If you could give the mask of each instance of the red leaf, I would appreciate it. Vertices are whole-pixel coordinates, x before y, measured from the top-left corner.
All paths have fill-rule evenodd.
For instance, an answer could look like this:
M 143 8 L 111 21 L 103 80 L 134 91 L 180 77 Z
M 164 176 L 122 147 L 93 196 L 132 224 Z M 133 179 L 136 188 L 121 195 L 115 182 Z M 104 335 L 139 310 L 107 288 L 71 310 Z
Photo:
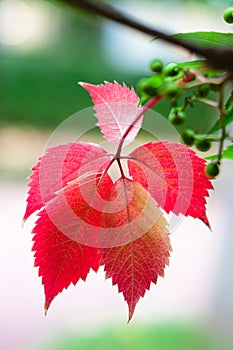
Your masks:
M 114 143 L 118 144 L 127 129 L 133 122 L 138 114 L 141 112 L 142 108 L 138 107 L 139 99 L 133 88 L 128 88 L 124 83 L 122 87 L 116 82 L 113 83 L 105 82 L 105 84 L 98 85 L 94 85 L 86 83 L 80 83 L 80 85 L 88 91 L 92 98 L 98 121 L 97 125 L 99 126 L 106 139 Z M 129 133 L 125 140 L 124 145 L 132 141 L 136 136 L 141 127 L 143 116 L 142 116 Z
M 187 216 L 189 215 L 195 218 L 199 218 L 209 227 L 209 223 L 206 214 L 206 210 L 205 205 L 208 194 L 208 190 L 213 188 L 211 183 L 204 171 L 206 161 L 196 155 L 196 153 L 184 145 L 166 141 L 153 143 L 151 142 L 136 148 L 129 156 L 133 158 L 128 161 L 129 171 L 134 180 L 142 184 L 144 188 L 148 190 L 157 202 L 159 206 L 163 208 L 167 212 L 173 211 L 176 214 L 182 213 Z
M 35 211 L 40 209 L 48 202 L 55 197 L 55 193 L 62 188 L 69 182 L 75 179 L 80 175 L 83 175 L 84 169 L 88 171 L 88 164 L 90 169 L 98 169 L 96 162 L 96 160 L 102 161 L 106 151 L 97 145 L 83 142 L 71 143 L 57 146 L 46 150 L 45 155 L 41 157 L 36 165 L 32 168 L 33 172 L 30 178 L 29 189 L 28 194 L 26 211 L 24 217 L 24 221 Z M 82 166 L 82 172 L 80 169 Z
M 45 311 L 47 311 L 52 301 L 59 292 L 68 287 L 71 283 L 76 284 L 80 278 L 85 280 L 88 273 L 91 268 L 95 271 L 97 271 L 99 266 L 99 256 L 96 248 L 90 247 L 73 241 L 61 233 L 52 222 L 44 210 L 33 231 L 35 233 L 34 240 L 33 251 L 36 251 L 35 256 L 35 266 L 39 266 L 39 276 L 42 276 L 42 282 L 44 286 L 45 296 Z
M 88 273 L 91 268 L 97 271 L 99 264 L 99 259 L 98 250 L 95 245 L 95 240 L 102 214 L 104 199 L 107 196 L 112 185 L 111 179 L 105 175 L 101 184 L 96 192 L 96 183 L 99 177 L 90 176 L 83 181 L 75 180 L 67 185 L 63 190 L 59 191 L 56 197 L 48 203 L 44 209 L 38 214 L 40 216 L 33 231 L 35 235 L 33 249 L 35 252 L 35 266 L 39 266 L 39 274 L 42 278 L 45 292 L 45 310 L 47 310 L 54 297 L 71 283 L 76 284 L 80 278 L 85 280 Z M 85 200 L 86 194 L 92 194 L 92 198 L 88 204 Z M 100 211 L 93 207 L 98 203 Z M 85 194 L 83 198 L 84 190 Z
M 113 232 L 115 233 L 117 228 L 127 226 L 129 239 L 128 243 L 122 242 L 121 237 L 119 242 L 117 238 L 113 241 L 112 247 L 104 248 L 100 248 L 101 262 L 105 266 L 106 278 L 112 278 L 113 285 L 117 284 L 119 292 L 122 292 L 129 308 L 129 321 L 132 318 L 136 304 L 150 287 L 151 282 L 156 283 L 158 276 L 164 276 L 164 267 L 168 264 L 169 254 L 171 248 L 168 234 L 166 228 L 167 223 L 158 208 L 155 202 L 146 190 L 139 184 L 126 179 L 120 179 L 116 185 L 118 189 L 124 187 L 126 195 L 125 200 L 128 201 L 129 192 L 133 191 L 132 195 L 132 199 L 125 207 L 123 211 L 110 218 Z M 110 223 L 108 217 L 108 224 Z
M 104 265 L 107 278 L 112 278 L 113 285 L 118 285 L 118 290 L 123 293 L 129 309 L 129 321 L 132 317 L 137 303 L 150 287 L 151 282 L 156 284 L 158 276 L 163 276 L 165 267 L 168 263 L 171 249 L 166 222 L 158 206 L 169 212 L 180 213 L 200 219 L 209 226 L 205 207 L 208 190 L 213 188 L 204 170 L 205 162 L 186 146 L 166 141 L 146 144 L 135 149 L 128 157 L 129 172 L 133 180 L 125 178 L 119 155 L 122 137 L 135 119 L 143 110 L 138 106 L 139 98 L 133 90 L 114 82 L 98 86 L 82 83 L 83 87 L 89 92 L 93 100 L 99 127 L 107 139 L 119 145 L 115 157 L 111 156 L 98 145 L 83 142 L 57 146 L 47 150 L 46 154 L 40 158 L 31 176 L 25 219 L 35 211 L 40 209 L 39 217 L 33 230 L 34 236 L 35 266 L 39 266 L 39 274 L 42 278 L 45 292 L 45 309 L 47 310 L 55 296 L 72 283 L 76 284 L 80 278 L 85 280 L 91 268 L 97 272 L 99 265 Z M 108 174 L 108 169 L 114 160 L 118 165 L 122 178 L 118 179 L 114 184 Z M 136 136 L 141 124 L 143 116 L 127 135 L 126 143 L 131 142 Z M 154 104 L 153 98 L 147 108 Z M 161 100 L 162 95 L 156 98 Z
M 136 304 L 149 288 L 151 282 L 156 283 L 158 275 L 162 275 L 169 256 L 170 244 L 166 229 L 166 222 L 152 198 L 141 185 L 126 179 L 120 179 L 113 185 L 109 177 L 105 175 L 100 186 L 96 187 L 99 177 L 92 176 L 72 181 L 63 189 L 59 191 L 54 199 L 49 202 L 39 214 L 39 218 L 33 231 L 34 236 L 35 265 L 39 267 L 39 273 L 42 277 L 46 297 L 45 306 L 47 310 L 54 297 L 71 283 L 76 283 L 80 278 L 85 279 L 91 267 L 97 272 L 99 262 L 98 247 L 101 258 L 101 264 L 105 264 L 106 277 L 113 277 L 113 284 L 118 284 L 119 290 L 124 296 L 129 306 L 129 319 L 132 317 Z

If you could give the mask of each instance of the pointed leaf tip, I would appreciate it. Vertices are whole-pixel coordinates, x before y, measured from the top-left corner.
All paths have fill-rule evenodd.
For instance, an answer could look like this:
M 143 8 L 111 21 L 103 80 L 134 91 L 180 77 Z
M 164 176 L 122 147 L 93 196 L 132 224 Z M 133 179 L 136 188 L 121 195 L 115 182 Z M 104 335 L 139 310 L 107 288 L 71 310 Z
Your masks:
M 49 305 L 47 306 L 46 307 L 46 303 L 44 307 L 44 312 L 45 316 L 47 316 L 47 312 L 48 312 Z
M 130 311 L 129 309 L 129 312 L 127 324 L 129 324 L 129 323 L 132 319 L 134 313 L 135 307 L 134 308 L 134 309 Z M 136 305 L 135 304 L 135 306 L 136 306 Z

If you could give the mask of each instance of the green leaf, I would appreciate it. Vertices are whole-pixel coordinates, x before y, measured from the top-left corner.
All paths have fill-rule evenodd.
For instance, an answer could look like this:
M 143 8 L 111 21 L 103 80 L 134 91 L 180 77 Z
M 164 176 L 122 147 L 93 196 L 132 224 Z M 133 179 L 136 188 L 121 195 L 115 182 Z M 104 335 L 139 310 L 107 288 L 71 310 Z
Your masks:
M 206 60 L 194 60 L 196 61 L 185 62 L 177 63 L 177 66 L 181 68 L 188 69 L 192 69 L 200 71 L 206 70 L 207 68 L 206 64 Z
M 204 158 L 207 160 L 217 160 L 218 159 L 218 155 L 217 154 L 215 155 L 210 156 Z
M 208 77 L 212 77 L 224 73 L 224 70 L 217 69 L 213 69 L 207 66 L 206 64 L 206 60 L 196 60 L 194 61 L 178 63 L 177 65 L 178 67 L 183 69 L 186 70 L 190 69 L 201 72 L 202 74 L 207 76 Z
M 180 33 L 173 35 L 173 36 L 183 40 L 190 41 L 197 44 L 201 46 L 216 48 L 225 48 L 223 47 L 233 48 L 233 33 L 208 32 L 194 32 L 190 33 Z
M 232 91 L 231 95 L 227 101 L 225 105 L 225 112 L 223 113 L 224 121 L 224 125 L 225 127 L 231 123 L 232 121 L 233 123 L 233 93 Z M 220 122 L 219 124 L 219 120 L 217 120 L 217 121 L 208 133 L 208 134 L 212 134 L 216 132 L 221 129 Z
M 232 108 L 233 110 L 233 91 L 232 91 L 230 96 L 225 105 L 225 109 L 227 109 L 227 110 Z
M 233 145 L 231 145 L 227 147 L 222 154 L 222 157 L 220 158 L 225 159 L 232 159 L 233 161 Z M 208 160 L 214 160 L 218 159 L 218 155 L 211 155 L 213 156 L 209 156 L 204 159 Z
M 233 159 L 233 145 L 231 145 L 227 147 L 224 151 L 222 155 L 222 158 L 227 159 Z

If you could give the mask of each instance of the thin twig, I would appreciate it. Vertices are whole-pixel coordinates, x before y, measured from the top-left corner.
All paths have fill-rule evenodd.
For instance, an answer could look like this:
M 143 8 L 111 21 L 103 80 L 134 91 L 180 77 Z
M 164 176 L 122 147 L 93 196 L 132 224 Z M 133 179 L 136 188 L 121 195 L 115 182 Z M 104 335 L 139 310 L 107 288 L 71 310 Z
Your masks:
M 212 107 L 214 108 L 218 108 L 219 106 L 217 102 L 209 99 L 203 98 L 194 98 L 193 97 L 192 102 L 199 102 Z
M 85 0 L 60 0 L 77 8 L 81 8 L 91 13 L 93 13 L 116 22 L 127 26 L 149 35 L 153 37 L 159 38 L 171 44 L 180 46 L 207 59 L 209 65 L 213 66 L 214 68 L 218 68 L 226 70 L 233 72 L 233 52 L 232 48 L 226 47 L 221 48 L 217 48 L 201 46 L 189 41 L 183 40 L 163 31 L 157 29 L 140 22 L 134 18 L 110 6 L 99 1 Z
M 221 85 L 217 88 L 219 88 L 218 95 L 218 102 L 219 118 L 219 122 L 221 129 L 221 136 L 219 144 L 218 159 L 218 163 L 219 165 L 221 161 L 224 144 L 224 142 L 226 135 L 225 125 L 224 121 L 223 106 L 223 89 Z

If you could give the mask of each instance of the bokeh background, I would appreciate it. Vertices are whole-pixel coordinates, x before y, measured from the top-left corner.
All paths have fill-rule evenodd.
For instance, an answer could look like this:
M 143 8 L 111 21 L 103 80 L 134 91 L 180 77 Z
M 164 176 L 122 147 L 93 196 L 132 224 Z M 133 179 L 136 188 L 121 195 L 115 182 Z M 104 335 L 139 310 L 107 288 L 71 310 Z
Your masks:
M 0 348 L 6 350 L 120 349 L 171 350 L 229 350 L 233 348 L 233 236 L 232 223 L 233 191 L 232 186 L 233 164 L 224 160 L 221 174 L 215 182 L 215 189 L 208 203 L 208 212 L 213 232 L 209 232 L 202 223 L 187 217 L 171 236 L 173 251 L 169 267 L 166 271 L 165 278 L 158 281 L 138 304 L 133 320 L 127 325 L 127 309 L 122 297 L 112 285 L 110 280 L 105 281 L 103 270 L 89 275 L 87 283 L 81 282 L 59 295 L 53 303 L 46 318 L 43 313 L 43 289 L 36 270 L 33 266 L 32 239 L 31 231 L 35 217 L 30 218 L 22 229 L 22 218 L 24 213 L 29 170 L 43 152 L 51 134 L 69 116 L 91 105 L 90 97 L 76 82 L 83 81 L 94 83 L 116 80 L 120 83 L 136 86 L 138 79 L 149 74 L 148 64 L 152 58 L 162 58 L 165 62 L 195 59 L 193 55 L 158 41 L 152 41 L 150 37 L 66 6 L 61 1 L 1 0 L 0 5 L 0 212 L 1 224 L 0 249 Z M 233 2 L 213 0 L 153 1 L 121 0 L 108 2 L 144 21 L 173 33 L 201 30 L 232 31 L 232 27 L 225 24 L 222 18 L 222 11 Z M 216 117 L 210 109 L 199 106 L 194 110 L 189 109 L 189 117 L 184 127 L 191 126 L 201 133 L 207 131 Z M 156 110 L 166 116 L 170 107 L 166 102 L 160 104 Z

